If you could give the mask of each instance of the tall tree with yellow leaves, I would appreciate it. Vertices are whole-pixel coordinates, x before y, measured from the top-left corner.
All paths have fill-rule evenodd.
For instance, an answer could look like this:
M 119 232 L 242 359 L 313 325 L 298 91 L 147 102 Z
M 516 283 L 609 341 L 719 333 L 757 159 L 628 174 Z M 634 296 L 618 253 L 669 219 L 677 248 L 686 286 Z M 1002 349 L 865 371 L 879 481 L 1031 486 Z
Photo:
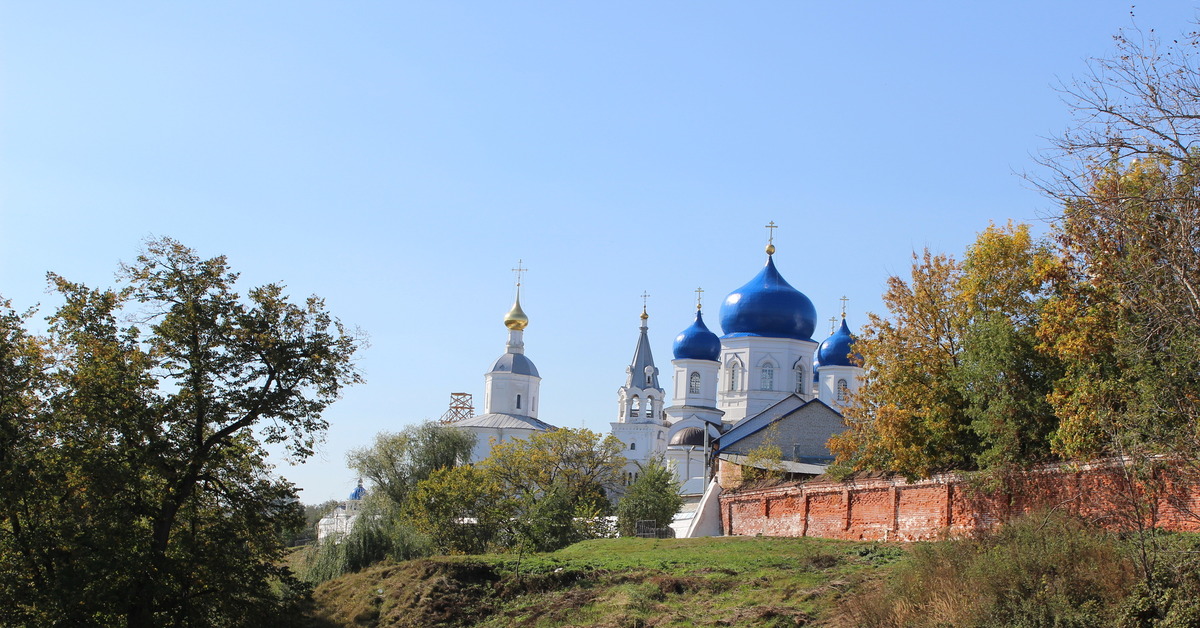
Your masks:
M 998 467 L 1038 460 L 1048 455 L 1048 436 L 1055 427 L 1053 415 L 1043 399 L 1057 373 L 1054 361 L 1037 352 L 1034 333 L 1044 292 L 1044 270 L 1051 258 L 1047 246 L 1032 239 L 1027 225 L 989 226 L 968 250 L 964 262 L 926 250 L 921 258 L 914 255 L 910 282 L 893 275 L 883 298 L 891 316 L 872 315 L 855 347 L 862 357 L 868 376 L 845 414 L 849 429 L 829 442 L 840 464 L 859 469 L 894 471 L 911 477 L 926 476 L 941 470 Z

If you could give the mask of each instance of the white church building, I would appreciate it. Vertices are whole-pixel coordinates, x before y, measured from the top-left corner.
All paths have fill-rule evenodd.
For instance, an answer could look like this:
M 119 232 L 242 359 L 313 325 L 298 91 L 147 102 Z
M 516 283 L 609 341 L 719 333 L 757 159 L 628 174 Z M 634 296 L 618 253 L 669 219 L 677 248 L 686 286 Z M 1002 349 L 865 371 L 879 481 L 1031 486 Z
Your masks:
M 646 308 L 640 315 L 639 335 L 624 383 L 617 391 L 617 415 L 610 432 L 624 445 L 626 482 L 633 480 L 652 456 L 661 455 L 672 465 L 682 486 L 681 492 L 696 499 L 707 490 L 715 457 L 744 456 L 752 444 L 779 446 L 789 470 L 818 475 L 832 459 L 824 443 L 845 428 L 839 412 L 860 383 L 862 371 L 852 356 L 853 337 L 843 315 L 840 328 L 819 344 L 813 337 L 818 320 L 811 300 L 787 282 L 775 266 L 773 244 L 768 244 L 765 266 L 751 280 L 725 297 L 719 312 L 721 336 L 708 329 L 698 300 L 694 322 L 674 339 L 670 393 L 663 386 L 651 351 Z M 529 320 L 520 306 L 520 283 L 518 279 L 516 300 L 504 320 L 509 336 L 506 349 L 485 376 L 484 413 L 450 424 L 473 432 L 477 437 L 472 463 L 488 457 L 493 444 L 556 428 L 538 419 L 540 375 L 524 351 L 523 334 Z

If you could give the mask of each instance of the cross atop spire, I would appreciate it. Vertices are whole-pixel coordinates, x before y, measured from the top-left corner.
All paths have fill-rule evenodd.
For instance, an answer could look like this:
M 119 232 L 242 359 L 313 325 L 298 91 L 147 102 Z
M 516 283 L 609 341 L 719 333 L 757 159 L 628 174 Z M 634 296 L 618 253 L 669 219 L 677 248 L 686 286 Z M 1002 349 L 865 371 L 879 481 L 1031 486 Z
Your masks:
M 764 227 L 768 229 L 769 235 L 768 244 L 766 248 L 767 255 L 773 255 L 775 248 L 773 244 L 773 238 L 774 230 L 779 227 L 772 220 Z
M 830 324 L 830 333 L 831 335 L 836 331 L 837 327 L 837 317 L 830 316 L 829 320 Z
M 522 274 L 528 270 L 528 268 L 522 268 L 522 259 L 518 259 L 518 263 L 516 268 L 511 269 L 516 275 L 517 280 L 515 284 L 519 287 L 521 284 Z
M 704 291 L 702 288 L 698 287 L 694 292 L 697 294 L 696 307 L 699 311 L 701 309 L 702 295 Z
M 849 299 L 845 295 L 839 299 L 842 302 L 841 311 L 842 318 L 844 319 L 846 315 L 846 305 Z
M 641 296 L 643 300 L 643 311 L 640 318 L 644 321 L 648 319 L 647 308 L 647 300 L 650 296 L 648 292 L 644 290 Z

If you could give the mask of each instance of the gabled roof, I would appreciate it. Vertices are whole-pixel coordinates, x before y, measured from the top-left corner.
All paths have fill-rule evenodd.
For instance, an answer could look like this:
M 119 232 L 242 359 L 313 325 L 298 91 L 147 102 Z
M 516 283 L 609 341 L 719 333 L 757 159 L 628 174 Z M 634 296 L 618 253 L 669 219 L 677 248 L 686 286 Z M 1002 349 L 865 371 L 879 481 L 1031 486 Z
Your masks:
M 840 418 L 841 414 L 817 398 L 806 402 L 796 395 L 792 394 L 757 414 L 746 417 L 739 421 L 727 432 L 719 437 L 718 450 L 723 450 L 785 418 L 793 415 L 807 408 L 814 409 L 822 409 Z
M 757 414 L 747 416 L 738 421 L 724 434 L 720 437 L 722 446 L 726 443 L 730 444 L 754 433 L 803 406 L 805 402 L 797 395 L 793 393 Z

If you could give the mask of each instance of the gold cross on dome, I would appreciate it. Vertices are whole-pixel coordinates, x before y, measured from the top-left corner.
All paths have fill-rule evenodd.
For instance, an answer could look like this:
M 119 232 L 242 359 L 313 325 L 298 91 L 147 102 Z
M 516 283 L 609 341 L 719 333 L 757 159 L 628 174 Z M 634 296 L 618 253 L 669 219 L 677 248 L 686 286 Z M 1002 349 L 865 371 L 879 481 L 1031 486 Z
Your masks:
M 704 292 L 702 288 L 699 287 L 694 291 L 697 295 L 697 300 L 696 305 L 697 309 L 701 309 L 702 293 Z
M 510 269 L 516 274 L 517 280 L 517 286 L 521 285 L 522 274 L 528 270 L 528 268 L 522 268 L 522 259 L 518 259 L 518 263 L 516 268 Z
M 842 318 L 845 318 L 846 312 L 846 305 L 849 299 L 845 295 L 839 299 L 842 303 L 842 311 L 841 309 Z
M 778 228 L 772 219 L 765 227 L 769 230 L 769 244 L 773 244 L 773 234 L 774 230 Z
M 837 317 L 832 316 L 828 319 L 831 325 L 830 331 L 831 336 L 836 330 Z
M 644 311 L 645 311 L 647 303 L 647 299 L 651 296 L 648 292 L 644 290 L 642 294 L 643 295 L 640 295 L 643 300 L 643 307 Z

